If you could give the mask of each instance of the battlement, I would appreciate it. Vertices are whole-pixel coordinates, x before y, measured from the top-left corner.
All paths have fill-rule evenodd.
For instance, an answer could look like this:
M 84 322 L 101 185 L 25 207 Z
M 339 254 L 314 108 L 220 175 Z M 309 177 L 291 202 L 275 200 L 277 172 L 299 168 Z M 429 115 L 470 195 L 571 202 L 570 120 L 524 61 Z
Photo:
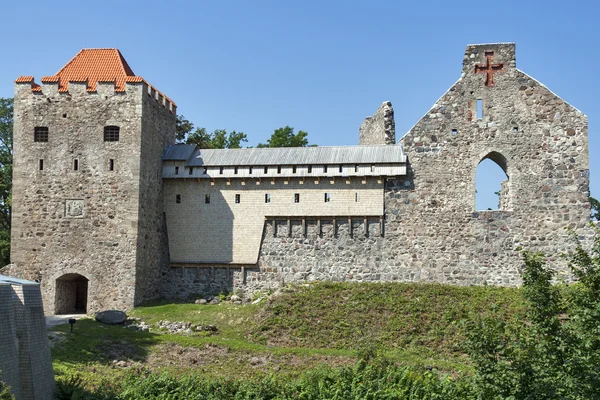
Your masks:
M 118 49 L 104 49 L 83 49 L 54 75 L 42 76 L 41 81 L 42 85 L 35 83 L 33 76 L 22 76 L 16 79 L 16 92 L 22 92 L 21 86 L 29 85 L 32 92 L 49 96 L 56 96 L 62 93 L 67 93 L 71 95 L 87 93 L 105 95 L 128 92 L 128 88 L 134 89 L 131 85 L 145 84 L 149 96 L 153 97 L 158 103 L 173 113 L 177 110 L 174 102 L 151 85 L 143 78 L 134 74 Z
M 100 80 L 93 82 L 86 78 L 63 80 L 58 76 L 45 76 L 41 78 L 42 85 L 35 82 L 34 76 L 20 76 L 15 81 L 15 92 L 23 93 L 29 88 L 33 94 L 52 97 L 60 94 L 81 95 L 85 94 L 107 96 L 117 94 L 124 94 L 131 93 L 136 91 L 135 87 L 140 84 L 144 85 L 144 91 L 160 105 L 167 109 L 172 113 L 176 113 L 176 106 L 175 102 L 158 90 L 141 76 L 134 76 L 126 77 L 123 84 L 119 85 L 116 79 L 104 80 Z

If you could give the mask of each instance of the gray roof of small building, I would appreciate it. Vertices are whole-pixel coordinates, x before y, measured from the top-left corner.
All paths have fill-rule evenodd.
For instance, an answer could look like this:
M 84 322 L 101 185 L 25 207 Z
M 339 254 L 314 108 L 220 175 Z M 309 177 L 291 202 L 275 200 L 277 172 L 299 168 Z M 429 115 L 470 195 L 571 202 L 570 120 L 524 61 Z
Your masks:
M 21 285 L 38 285 L 39 283 L 32 281 L 16 278 L 4 275 L 0 275 L 0 284 L 9 284 L 14 285 L 12 284 Z
M 345 164 L 371 164 L 406 163 L 406 156 L 401 145 L 392 145 L 312 147 L 268 148 L 222 149 L 196 149 L 195 146 L 178 144 L 170 146 L 163 157 L 163 161 L 186 161 L 186 166 L 209 166 L 294 165 Z

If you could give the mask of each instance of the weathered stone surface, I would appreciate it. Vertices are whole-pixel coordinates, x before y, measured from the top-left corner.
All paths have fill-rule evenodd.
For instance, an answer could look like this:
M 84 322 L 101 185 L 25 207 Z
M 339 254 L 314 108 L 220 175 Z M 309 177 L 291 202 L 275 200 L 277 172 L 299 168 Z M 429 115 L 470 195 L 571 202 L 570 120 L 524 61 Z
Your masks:
M 88 280 L 87 295 L 78 299 L 79 309 L 90 314 L 105 309 L 129 309 L 141 302 L 158 296 L 159 279 L 168 265 L 167 242 L 162 203 L 162 179 L 157 172 L 162 164 L 162 156 L 168 145 L 174 142 L 175 128 L 175 114 L 165 107 L 164 98 L 146 83 L 137 81 L 125 83 L 123 92 L 115 92 L 114 82 L 98 82 L 96 92 L 86 91 L 86 82 L 70 82 L 68 92 L 58 92 L 58 83 L 42 83 L 40 92 L 32 92 L 30 83 L 15 83 L 13 202 L 11 258 L 19 277 L 40 281 L 46 311 L 52 314 L 69 312 L 60 307 L 69 301 L 56 303 L 57 279 L 69 274 L 77 274 Z M 104 127 L 110 125 L 119 126 L 121 139 L 115 142 L 104 142 Z M 48 142 L 34 142 L 34 127 L 48 127 Z M 63 285 L 64 292 L 61 298 L 69 297 L 76 301 L 76 285 Z M 39 169 L 43 159 L 43 170 Z
M 355 218 L 349 223 L 347 218 L 321 219 L 320 231 L 315 220 L 308 220 L 306 234 L 297 218 L 287 225 L 265 220 L 258 265 L 236 266 L 206 265 L 211 268 L 170 269 L 165 280 L 165 296 L 175 296 L 202 291 L 215 293 L 237 289 L 246 293 L 280 286 L 285 283 L 322 280 L 368 282 L 389 281 L 418 282 L 438 282 L 462 285 L 483 284 L 512 286 L 521 284 L 519 272 L 522 264 L 518 246 L 546 252 L 550 265 L 558 270 L 561 278 L 570 279 L 567 266 L 558 254 L 573 248 L 564 227 L 572 228 L 584 241 L 592 235 L 587 226 L 589 219 L 589 173 L 587 116 L 550 92 L 546 87 L 516 68 L 514 43 L 469 46 L 465 52 L 462 76 L 400 141 L 408 155 L 409 170 L 406 176 L 387 180 L 382 186 L 385 213 L 382 227 L 378 220 Z M 506 172 L 508 178 L 502 185 L 499 210 L 483 211 L 475 210 L 475 172 L 479 163 L 487 158 L 495 162 Z M 504 65 L 493 73 L 493 86 L 486 86 L 488 72 L 476 72 L 476 66 L 486 66 L 488 61 L 486 52 L 493 52 L 490 63 Z M 477 114 L 477 100 L 481 100 L 481 119 Z
M 394 111 L 391 102 L 385 101 L 373 116 L 366 118 L 359 128 L 359 145 L 396 144 L 395 128 Z
M 125 312 L 118 310 L 107 310 L 105 311 L 97 312 L 95 315 L 95 319 L 101 323 L 113 325 L 122 324 L 127 320 L 127 316 Z

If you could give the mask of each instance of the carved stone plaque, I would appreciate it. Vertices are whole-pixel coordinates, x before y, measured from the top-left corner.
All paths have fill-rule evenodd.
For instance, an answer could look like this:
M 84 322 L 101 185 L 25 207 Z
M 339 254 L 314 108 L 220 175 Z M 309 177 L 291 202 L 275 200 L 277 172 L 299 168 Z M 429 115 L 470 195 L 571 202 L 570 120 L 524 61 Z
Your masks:
M 84 209 L 84 200 L 77 199 L 75 200 L 65 200 L 65 217 L 72 218 L 82 218 Z

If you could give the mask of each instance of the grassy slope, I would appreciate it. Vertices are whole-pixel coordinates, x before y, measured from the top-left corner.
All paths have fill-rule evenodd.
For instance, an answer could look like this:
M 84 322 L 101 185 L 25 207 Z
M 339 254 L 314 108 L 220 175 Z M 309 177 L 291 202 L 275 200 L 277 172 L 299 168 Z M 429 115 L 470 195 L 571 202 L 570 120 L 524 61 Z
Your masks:
M 105 326 L 90 320 L 78 321 L 74 334 L 65 333 L 63 341 L 55 345 L 52 351 L 55 369 L 58 375 L 80 371 L 89 387 L 117 384 L 128 370 L 172 371 L 178 373 L 201 374 L 206 377 L 259 377 L 275 373 L 279 376 L 296 376 L 302 371 L 324 363 L 330 365 L 352 364 L 361 353 L 377 348 L 402 364 L 423 366 L 430 365 L 444 371 L 455 372 L 469 370 L 468 361 L 461 348 L 464 337 L 464 326 L 461 321 L 487 314 L 515 324 L 525 312 L 520 289 L 481 287 L 458 287 L 428 284 L 381 284 L 319 283 L 286 291 L 263 305 L 221 305 L 167 304 L 136 308 L 131 314 L 152 324 L 164 320 L 217 325 L 218 335 L 193 337 L 133 331 L 119 326 Z M 135 362 L 134 366 L 126 369 L 115 368 L 111 362 L 116 359 Z M 53 328 L 61 332 L 68 332 L 68 326 Z M 258 364 L 251 362 L 252 357 L 261 359 Z

